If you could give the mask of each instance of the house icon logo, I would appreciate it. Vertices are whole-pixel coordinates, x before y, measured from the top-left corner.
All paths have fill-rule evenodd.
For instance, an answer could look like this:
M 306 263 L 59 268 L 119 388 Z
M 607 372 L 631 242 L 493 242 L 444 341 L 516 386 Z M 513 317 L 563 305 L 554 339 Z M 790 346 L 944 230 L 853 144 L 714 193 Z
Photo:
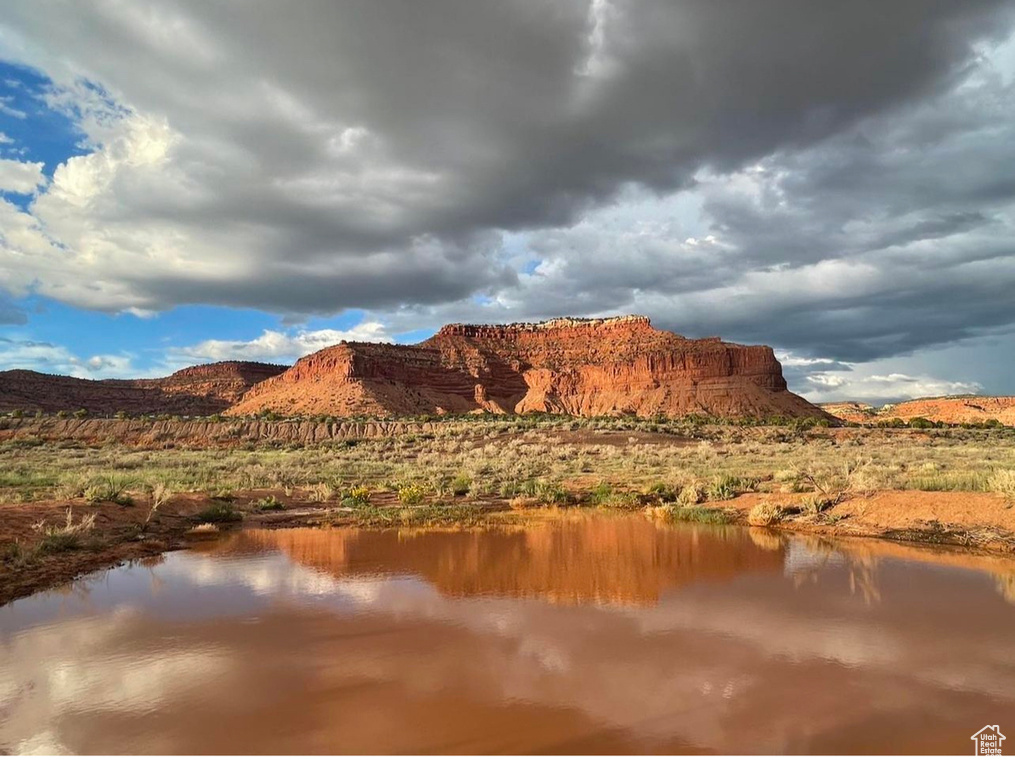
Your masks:
M 998 725 L 989 725 L 984 727 L 970 737 L 974 742 L 974 755 L 980 756 L 987 755 L 1002 756 L 1002 743 L 1006 738 L 1000 731 Z

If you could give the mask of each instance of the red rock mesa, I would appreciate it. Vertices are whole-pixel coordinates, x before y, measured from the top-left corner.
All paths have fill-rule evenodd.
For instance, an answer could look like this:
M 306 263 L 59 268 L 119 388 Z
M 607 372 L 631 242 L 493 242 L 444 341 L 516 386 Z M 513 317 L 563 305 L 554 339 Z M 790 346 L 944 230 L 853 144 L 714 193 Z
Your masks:
M 430 339 L 413 346 L 353 342 L 343 343 L 304 357 L 285 373 L 253 386 L 227 414 L 251 414 L 267 410 L 287 415 L 379 416 L 481 412 L 510 413 L 545 412 L 588 416 L 622 414 L 680 416 L 697 413 L 731 417 L 774 416 L 830 418 L 823 411 L 788 391 L 781 367 L 769 346 L 739 346 L 713 338 L 693 340 L 653 328 L 647 317 L 629 316 L 605 319 L 557 319 L 539 323 L 500 325 L 447 325 Z

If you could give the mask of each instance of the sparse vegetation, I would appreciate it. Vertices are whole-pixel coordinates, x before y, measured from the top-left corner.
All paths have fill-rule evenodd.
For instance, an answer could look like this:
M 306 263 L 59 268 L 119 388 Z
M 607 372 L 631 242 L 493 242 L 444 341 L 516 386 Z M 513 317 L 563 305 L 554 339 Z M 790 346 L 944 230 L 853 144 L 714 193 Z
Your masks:
M 728 475 L 720 475 L 712 478 L 706 488 L 706 495 L 709 501 L 717 501 L 733 499 L 739 494 L 753 490 L 756 486 L 755 482 L 746 478 Z
M 1000 494 L 1010 503 L 1015 503 L 1015 469 L 998 469 L 991 474 L 987 482 L 988 487 L 992 492 Z
M 677 503 L 683 507 L 692 507 L 704 501 L 704 491 L 700 483 L 695 481 L 687 484 L 681 489 L 677 497 Z
M 218 526 L 214 523 L 208 522 L 201 523 L 190 528 L 188 532 L 190 534 L 199 535 L 214 534 L 218 532 L 219 530 Z
M 758 504 L 751 509 L 747 518 L 749 525 L 765 527 L 779 522 L 786 516 L 787 510 L 781 505 L 766 501 Z
M 734 522 L 733 516 L 722 510 L 699 507 L 686 507 L 678 505 L 669 506 L 668 511 L 670 519 L 676 521 L 719 525 Z
M 472 487 L 472 479 L 468 474 L 460 473 L 452 480 L 451 487 L 452 494 L 455 496 L 464 496 L 468 494 Z
M 199 513 L 195 518 L 202 523 L 213 523 L 215 524 L 237 522 L 242 520 L 242 515 L 231 507 L 228 503 L 220 502 L 215 502 L 205 510 Z
M 423 485 L 419 483 L 408 483 L 398 488 L 397 493 L 398 499 L 401 504 L 411 505 L 421 503 L 426 496 L 427 488 Z
M 285 509 L 284 503 L 279 500 L 275 495 L 269 495 L 258 499 L 255 503 L 256 509 L 263 511 L 273 511 Z
M 359 507 L 364 506 L 369 504 L 370 496 L 370 487 L 360 485 L 351 488 L 342 501 L 350 506 Z
M 111 475 L 99 478 L 94 482 L 86 487 L 83 494 L 86 501 L 93 504 L 105 502 L 111 502 L 123 506 L 129 506 L 133 504 L 133 500 L 126 492 L 131 485 L 129 477 Z
M 0 443 L 0 503 L 85 497 L 89 502 L 129 504 L 132 489 L 164 488 L 167 495 L 194 492 L 222 498 L 248 491 L 270 491 L 276 500 L 302 497 L 324 505 L 369 506 L 371 488 L 393 490 L 402 505 L 418 506 L 428 499 L 501 499 L 528 504 L 592 504 L 624 506 L 640 503 L 676 504 L 685 507 L 726 502 L 748 491 L 808 493 L 815 501 L 800 501 L 809 515 L 821 514 L 848 497 L 886 490 L 990 491 L 1015 500 L 1015 429 L 972 429 L 856 428 L 841 432 L 822 427 L 726 425 L 703 419 L 641 421 L 633 418 L 569 418 L 547 414 L 520 416 L 462 416 L 434 425 L 432 420 L 402 420 L 407 433 L 375 438 L 344 438 L 311 446 L 238 442 L 232 448 L 135 448 L 120 444 L 89 446 L 69 440 L 49 442 L 31 437 Z M 162 505 L 148 493 L 149 504 Z
M 645 421 L 627 417 L 580 419 L 541 414 L 381 421 L 387 436 L 341 438 L 318 444 L 253 441 L 242 436 L 243 419 L 221 418 L 234 444 L 201 448 L 174 447 L 172 439 L 143 449 L 118 442 L 86 444 L 69 437 L 53 439 L 27 431 L 0 443 L 0 505 L 38 504 L 46 524 L 31 530 L 34 514 L 0 540 L 0 574 L 60 565 L 72 577 L 74 568 L 105 566 L 111 556 L 161 551 L 189 534 L 211 534 L 245 518 L 256 523 L 260 510 L 318 508 L 306 524 L 370 526 L 456 526 L 529 519 L 530 511 L 510 512 L 508 508 L 580 505 L 643 509 L 658 520 L 713 524 L 753 521 L 752 540 L 777 536 L 765 527 L 784 524 L 799 509 L 798 526 L 833 526 L 850 517 L 849 532 L 1015 549 L 1015 532 L 995 521 L 972 530 L 951 524 L 939 512 L 942 530 L 926 528 L 923 517 L 887 533 L 873 528 L 865 513 L 868 495 L 886 491 L 987 491 L 1015 505 L 1015 428 L 868 428 L 830 429 L 817 425 L 720 424 L 708 419 Z M 56 525 L 51 510 L 79 498 L 105 506 Z M 130 503 L 137 500 L 136 512 L 111 506 Z M 1004 505 L 996 498 L 982 500 L 996 510 Z
M 590 490 L 587 501 L 591 504 L 597 506 L 619 508 L 636 506 L 639 502 L 638 495 L 632 492 L 616 489 L 606 482 L 601 482 Z
M 156 481 L 153 485 L 149 486 L 148 491 L 149 510 L 152 514 L 157 513 L 162 506 L 171 499 L 173 494 L 165 484 L 160 481 Z
M 320 503 L 325 503 L 331 500 L 335 494 L 335 489 L 330 483 L 324 482 L 320 482 L 310 487 L 308 493 L 309 498 L 314 501 Z
M 43 554 L 50 554 L 78 548 L 81 544 L 82 537 L 94 528 L 96 517 L 95 513 L 84 515 L 76 522 L 74 522 L 72 509 L 67 509 L 66 520 L 62 526 L 47 525 L 43 520 L 38 522 L 32 527 L 41 537 L 38 546 L 38 551 Z

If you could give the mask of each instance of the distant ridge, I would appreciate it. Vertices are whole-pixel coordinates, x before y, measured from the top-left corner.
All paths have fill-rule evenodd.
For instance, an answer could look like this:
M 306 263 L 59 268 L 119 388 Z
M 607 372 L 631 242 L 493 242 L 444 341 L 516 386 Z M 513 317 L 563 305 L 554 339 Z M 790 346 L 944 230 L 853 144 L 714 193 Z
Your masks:
M 947 424 L 984 424 L 994 421 L 1007 426 L 1015 426 L 1015 396 L 950 395 L 949 396 L 921 398 L 888 405 L 880 408 L 854 401 L 823 404 L 823 408 L 836 417 L 851 423 L 881 423 L 899 419 L 905 422 L 915 418 Z
M 130 415 L 160 414 L 201 416 L 218 413 L 236 403 L 251 386 L 286 370 L 286 366 L 253 362 L 230 361 L 190 366 L 164 378 L 127 380 L 114 379 L 92 380 L 21 370 L 0 371 L 0 411 L 20 410 L 30 413 L 40 410 L 46 413 L 84 409 L 93 415 L 111 415 L 120 412 Z

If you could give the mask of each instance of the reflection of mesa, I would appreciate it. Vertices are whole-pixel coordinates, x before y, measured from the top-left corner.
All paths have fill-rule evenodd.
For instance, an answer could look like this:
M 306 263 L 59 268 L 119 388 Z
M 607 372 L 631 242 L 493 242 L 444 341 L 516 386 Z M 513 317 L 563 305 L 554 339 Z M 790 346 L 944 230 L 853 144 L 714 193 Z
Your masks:
M 254 386 L 228 414 L 252 414 L 267 410 L 282 414 L 371 415 L 375 416 L 482 412 L 507 413 L 542 412 L 591 415 L 623 414 L 680 416 L 695 413 L 740 417 L 749 416 L 832 417 L 788 391 L 781 367 L 770 347 L 737 345 L 714 338 L 694 340 L 653 328 L 647 317 L 629 316 L 603 319 L 562 318 L 538 323 L 502 325 L 447 325 L 433 337 L 414 346 L 352 342 L 334 346 L 305 357 L 285 373 Z
M 747 532 L 657 527 L 640 518 L 587 518 L 522 529 L 487 529 L 480 531 L 418 531 L 339 529 L 324 531 L 312 529 L 246 530 L 229 544 L 238 549 L 280 549 L 296 563 L 339 577 L 379 573 L 410 573 L 426 579 L 444 594 L 455 596 L 491 595 L 517 597 L 537 597 L 554 603 L 654 603 L 664 590 L 700 581 L 722 581 L 752 571 L 781 572 L 784 552 L 752 545 L 731 546 L 730 536 L 748 536 Z

